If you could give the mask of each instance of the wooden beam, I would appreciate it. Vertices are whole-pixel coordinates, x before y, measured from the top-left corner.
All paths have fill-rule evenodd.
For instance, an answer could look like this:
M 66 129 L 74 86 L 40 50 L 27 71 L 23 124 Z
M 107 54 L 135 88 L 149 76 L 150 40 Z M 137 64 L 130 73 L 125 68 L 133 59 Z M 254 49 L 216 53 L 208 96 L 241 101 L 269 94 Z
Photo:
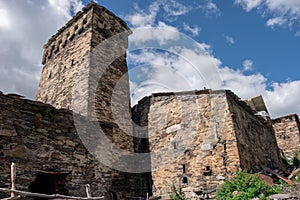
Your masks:
M 35 193 L 27 192 L 16 190 L 9 189 L 5 188 L 0 188 L 0 192 L 9 193 L 20 194 L 22 196 L 39 197 L 51 199 L 58 199 L 56 198 L 65 199 L 83 200 L 97 200 L 104 199 L 104 197 L 80 197 L 68 196 L 56 194 L 50 195 Z
M 16 190 L 15 184 L 16 176 L 16 168 L 15 163 L 12 163 L 11 166 L 11 188 L 12 190 Z M 13 192 L 11 192 L 11 197 L 15 197 L 15 193 Z
M 90 186 L 89 184 L 86 184 L 86 193 L 88 198 L 92 197 L 91 193 Z
M 14 200 L 21 199 L 21 196 L 19 195 L 15 197 L 11 197 L 0 199 L 1 200 Z

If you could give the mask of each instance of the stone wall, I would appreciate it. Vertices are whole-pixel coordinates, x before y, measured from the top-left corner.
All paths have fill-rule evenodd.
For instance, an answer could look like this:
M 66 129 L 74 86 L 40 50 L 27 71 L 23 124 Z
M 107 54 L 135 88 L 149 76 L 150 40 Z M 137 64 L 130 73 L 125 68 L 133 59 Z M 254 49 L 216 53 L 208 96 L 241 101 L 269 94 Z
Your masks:
M 263 167 L 272 167 L 272 162 L 279 162 L 279 152 L 271 124 L 255 116 L 253 110 L 229 91 L 218 91 L 204 90 L 200 91 L 175 93 L 164 93 L 154 94 L 141 100 L 132 110 L 134 116 L 140 116 L 135 119 L 141 127 L 134 130 L 143 130 L 135 134 L 149 135 L 149 149 L 151 153 L 151 162 L 153 186 L 154 195 L 167 193 L 171 192 L 172 185 L 182 185 L 185 191 L 192 191 L 199 194 L 212 192 L 224 179 L 234 176 L 236 171 L 241 168 L 253 171 L 257 171 Z M 251 158 L 253 162 L 248 166 L 248 158 Z M 251 119 L 251 123 L 248 128 L 245 124 L 249 123 Z
M 249 107 L 235 95 L 231 92 L 227 91 L 227 98 L 229 106 L 229 111 L 231 114 L 234 127 L 236 141 L 237 143 L 240 159 L 240 164 L 242 169 L 246 169 L 249 171 L 257 172 L 265 167 L 274 168 L 277 164 L 277 163 L 281 162 L 280 153 L 276 140 L 275 133 L 273 128 L 271 119 L 268 117 L 264 117 L 256 115 L 256 111 L 253 110 Z
M 109 199 L 116 196 L 120 199 L 128 199 L 128 196 L 135 196 L 136 183 L 133 174 L 127 174 L 109 168 L 98 161 L 93 154 L 89 153 L 83 144 L 74 124 L 74 119 L 71 111 L 63 110 L 57 110 L 53 107 L 49 105 L 24 99 L 16 95 L 4 95 L 0 92 L 0 167 L 1 171 L 0 178 L 0 187 L 10 188 L 10 166 L 11 162 L 15 162 L 17 167 L 17 176 L 16 187 L 20 190 L 47 193 L 47 192 L 78 196 L 86 196 L 85 191 L 85 184 L 90 184 L 93 196 L 104 196 Z M 102 143 L 91 136 L 90 140 L 97 144 Z M 90 122 L 90 124 L 96 124 L 99 122 Z M 0 197 L 5 197 L 1 193 Z M 53 188 L 49 188 L 51 184 Z M 114 126 L 111 130 L 114 131 Z
M 300 152 L 300 125 L 298 115 L 294 114 L 278 118 L 273 120 L 273 126 L 276 133 L 276 136 L 278 144 L 284 155 L 286 157 L 289 159 L 293 159 L 293 156 L 294 158 L 296 152 Z

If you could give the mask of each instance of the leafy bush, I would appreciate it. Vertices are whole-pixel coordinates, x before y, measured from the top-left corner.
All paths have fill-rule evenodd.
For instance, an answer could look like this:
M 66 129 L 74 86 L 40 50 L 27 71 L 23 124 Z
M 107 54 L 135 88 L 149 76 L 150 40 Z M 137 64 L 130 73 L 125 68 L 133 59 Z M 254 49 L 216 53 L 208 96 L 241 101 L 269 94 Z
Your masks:
M 277 194 L 281 192 L 282 192 L 282 187 L 278 185 L 276 185 L 272 187 L 266 184 L 264 181 L 260 180 L 258 175 L 256 174 L 257 175 L 250 174 L 246 172 L 237 172 L 237 176 L 231 181 L 225 181 L 225 182 L 217 191 L 216 195 L 218 200 L 227 200 L 231 199 L 236 200 L 245 200 L 250 199 L 255 197 L 259 197 L 260 199 L 264 199 L 265 197 L 273 194 Z M 234 196 L 232 192 L 237 191 L 236 195 Z
M 173 184 L 172 190 L 173 192 L 170 196 L 171 199 L 174 200 L 189 200 L 185 195 L 183 192 L 181 187 L 180 187 L 177 189 Z

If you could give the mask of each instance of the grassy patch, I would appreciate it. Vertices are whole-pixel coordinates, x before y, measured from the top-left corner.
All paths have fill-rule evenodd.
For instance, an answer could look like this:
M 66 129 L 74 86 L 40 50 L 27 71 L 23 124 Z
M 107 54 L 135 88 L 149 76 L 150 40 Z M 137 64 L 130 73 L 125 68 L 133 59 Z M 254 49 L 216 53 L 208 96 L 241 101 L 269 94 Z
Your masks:
M 232 180 L 231 181 L 227 181 L 218 189 L 216 194 L 217 198 L 217 200 L 227 200 L 231 199 L 236 200 L 243 200 L 250 199 L 255 197 L 259 197 L 261 199 L 266 199 L 266 197 L 273 194 L 277 194 L 282 192 L 282 186 L 278 185 L 276 185 L 272 187 L 268 185 L 263 181 L 259 179 L 259 176 L 254 174 L 250 174 L 246 172 L 237 172 L 237 176 Z

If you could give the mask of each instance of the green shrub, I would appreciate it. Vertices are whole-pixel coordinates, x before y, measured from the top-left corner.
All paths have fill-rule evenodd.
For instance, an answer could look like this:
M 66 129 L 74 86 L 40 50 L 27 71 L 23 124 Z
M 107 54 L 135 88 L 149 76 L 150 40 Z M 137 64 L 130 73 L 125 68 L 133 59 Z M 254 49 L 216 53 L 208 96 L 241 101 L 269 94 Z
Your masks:
M 172 194 L 170 196 L 171 199 L 174 200 L 189 200 L 185 195 L 183 192 L 181 187 L 180 187 L 177 189 L 173 184 L 172 190 Z
M 265 199 L 265 197 L 273 194 L 277 194 L 281 192 L 282 192 L 282 187 L 278 185 L 276 185 L 272 187 L 266 184 L 264 181 L 260 180 L 258 175 L 256 174 L 257 175 L 250 174 L 246 172 L 237 172 L 237 176 L 231 181 L 225 181 L 225 183 L 218 189 L 216 194 L 217 198 L 217 200 L 231 200 L 229 199 L 238 200 L 245 200 L 250 199 L 255 197 L 259 197 L 261 199 Z M 232 196 L 234 191 L 236 191 L 239 193 L 235 196 Z

